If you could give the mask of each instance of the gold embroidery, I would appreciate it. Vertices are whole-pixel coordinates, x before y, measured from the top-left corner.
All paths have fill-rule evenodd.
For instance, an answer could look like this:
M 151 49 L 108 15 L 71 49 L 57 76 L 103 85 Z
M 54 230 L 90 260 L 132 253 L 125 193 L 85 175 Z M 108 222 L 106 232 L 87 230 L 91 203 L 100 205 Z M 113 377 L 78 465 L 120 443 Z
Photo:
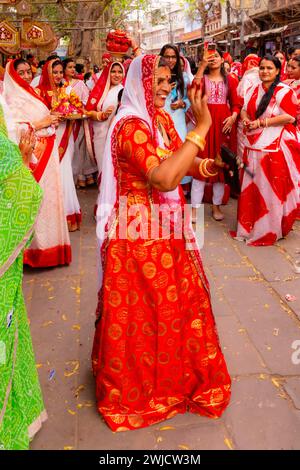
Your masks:
M 144 276 L 148 279 L 152 279 L 156 274 L 156 267 L 154 263 L 152 262 L 146 262 L 143 266 L 143 268 L 142 268 Z
M 171 254 L 167 253 L 164 253 L 161 258 L 161 263 L 164 268 L 167 269 L 171 268 L 173 265 L 173 260 Z
M 134 142 L 137 144 L 143 144 L 148 141 L 148 137 L 146 133 L 140 130 L 136 130 L 134 134 Z

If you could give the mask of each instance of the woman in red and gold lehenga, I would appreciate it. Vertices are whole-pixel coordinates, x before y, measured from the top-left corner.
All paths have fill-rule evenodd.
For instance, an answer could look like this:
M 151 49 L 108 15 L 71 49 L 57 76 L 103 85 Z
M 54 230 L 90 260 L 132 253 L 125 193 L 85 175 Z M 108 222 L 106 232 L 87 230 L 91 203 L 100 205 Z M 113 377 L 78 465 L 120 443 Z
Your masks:
M 200 87 L 193 86 L 188 93 L 197 123 L 193 137 L 190 132 L 182 145 L 170 117 L 162 110 L 170 90 L 171 73 L 163 58 L 146 55 L 134 58 L 129 70 L 120 109 L 109 131 L 105 151 L 97 219 L 97 235 L 102 262 L 100 269 L 100 285 L 95 335 L 92 355 L 93 369 L 96 380 L 96 394 L 98 410 L 113 431 L 123 431 L 145 427 L 187 411 L 214 418 L 219 417 L 229 403 L 231 383 L 219 342 L 211 308 L 209 288 L 192 230 L 180 225 L 185 201 L 180 185 L 181 178 L 188 172 L 194 176 L 200 160 L 195 158 L 211 124 L 211 118 Z M 156 206 L 160 211 L 160 218 L 147 217 Z M 211 174 L 215 164 L 207 161 Z M 159 231 L 150 233 L 150 225 Z

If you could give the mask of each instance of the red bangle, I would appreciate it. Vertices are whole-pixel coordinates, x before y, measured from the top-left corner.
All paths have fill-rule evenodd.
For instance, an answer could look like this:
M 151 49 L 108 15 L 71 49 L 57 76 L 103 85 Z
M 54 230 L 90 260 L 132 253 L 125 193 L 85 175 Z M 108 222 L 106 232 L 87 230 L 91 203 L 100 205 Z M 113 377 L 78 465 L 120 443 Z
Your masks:
M 138 45 L 137 47 L 133 49 L 133 53 L 134 53 L 139 49 Z

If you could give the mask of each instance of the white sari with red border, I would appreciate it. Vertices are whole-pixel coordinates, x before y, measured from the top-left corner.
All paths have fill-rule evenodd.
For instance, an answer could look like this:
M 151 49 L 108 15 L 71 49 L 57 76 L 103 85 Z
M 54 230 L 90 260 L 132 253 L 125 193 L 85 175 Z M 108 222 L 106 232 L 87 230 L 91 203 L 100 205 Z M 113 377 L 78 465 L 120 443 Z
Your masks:
M 25 251 L 24 262 L 32 267 L 47 267 L 67 264 L 71 263 L 71 245 L 64 211 L 62 187 L 60 174 L 58 149 L 55 137 L 55 128 L 49 127 L 35 132 L 36 142 L 30 165 L 33 175 L 43 190 L 43 199 L 38 217 L 36 221 L 34 238 L 29 248 Z M 23 81 L 16 77 L 12 61 L 7 65 L 4 80 L 4 91 L 3 95 L 12 114 L 16 127 L 17 143 L 20 139 L 20 130 L 29 128 L 32 122 L 37 122 L 48 116 L 50 112 L 47 106 L 33 90 L 28 91 L 21 86 Z
M 297 137 L 296 127 L 293 123 L 287 125 L 264 127 L 251 131 L 245 132 L 245 139 L 244 162 L 254 177 L 244 172 L 242 178 L 242 188 L 238 203 L 238 223 L 236 237 L 251 245 L 273 245 L 277 240 L 286 236 L 292 228 L 297 215 L 297 210 L 299 203 L 299 193 L 300 147 Z M 261 119 L 274 117 L 284 114 L 288 114 L 295 118 L 297 102 L 295 94 L 290 87 L 283 83 L 279 83 L 276 87 L 268 107 L 260 117 Z M 265 92 L 264 86 L 260 83 L 249 90 L 245 95 L 244 108 L 251 120 L 255 119 L 255 112 Z

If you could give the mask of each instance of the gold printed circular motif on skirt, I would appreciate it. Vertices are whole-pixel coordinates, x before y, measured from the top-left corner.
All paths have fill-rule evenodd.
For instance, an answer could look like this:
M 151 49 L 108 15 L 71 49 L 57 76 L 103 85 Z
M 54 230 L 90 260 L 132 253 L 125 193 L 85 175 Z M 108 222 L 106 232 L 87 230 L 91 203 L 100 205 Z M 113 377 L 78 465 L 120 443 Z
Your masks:
M 143 268 L 142 268 L 144 276 L 148 279 L 152 279 L 156 274 L 156 267 L 154 263 L 152 262 L 146 262 L 145 264 L 144 262 Z
M 161 318 L 167 321 L 171 319 L 172 318 L 174 313 L 174 309 L 171 306 L 167 305 L 162 305 L 160 309 Z
M 162 336 L 161 337 L 165 335 L 167 331 L 167 327 L 165 323 L 161 322 L 159 322 L 158 325 L 158 336 Z
M 129 279 L 127 275 L 123 274 L 119 274 L 116 280 L 117 288 L 122 291 L 128 291 L 129 281 Z
M 120 373 L 123 367 L 122 361 L 117 357 L 113 358 L 109 361 L 109 366 L 112 371 L 118 373 Z
M 135 315 L 135 319 L 139 321 L 143 321 L 145 318 L 145 312 L 143 308 L 141 307 L 137 307 L 134 309 Z
M 172 255 L 169 253 L 163 253 L 162 257 L 161 258 L 161 263 L 164 268 L 167 269 L 171 268 L 173 266 L 173 262 Z
M 166 295 L 168 300 L 171 302 L 176 302 L 178 300 L 177 289 L 175 285 L 172 285 L 167 288 L 167 290 Z
M 152 393 L 153 389 L 153 383 L 149 380 L 144 380 L 142 384 L 143 391 L 143 395 L 147 397 Z
M 153 287 L 156 289 L 165 289 L 168 283 L 169 278 L 167 273 L 163 271 L 162 271 L 158 273 L 154 281 L 153 282 Z
M 154 261 L 157 261 L 159 258 L 163 248 L 162 249 L 162 245 L 158 243 L 154 243 L 156 244 L 151 248 L 151 256 Z
M 113 266 L 113 272 L 116 273 L 120 272 L 120 271 L 122 267 L 122 263 L 119 257 L 115 256 Z
M 142 332 L 147 336 L 153 336 L 155 333 L 154 325 L 149 322 L 145 322 L 142 327 Z
M 139 296 L 137 292 L 133 290 L 130 290 L 126 297 L 126 302 L 127 304 L 132 306 L 137 304 L 138 300 L 139 300 Z
M 119 414 L 117 415 L 111 415 L 110 418 L 115 424 L 120 424 L 124 423 L 124 422 L 126 418 L 125 416 Z
M 110 391 L 109 396 L 109 401 L 113 403 L 119 403 L 121 399 L 121 394 L 120 390 L 114 388 Z
M 130 336 L 131 337 L 135 335 L 137 331 L 137 327 L 138 328 L 136 323 L 135 322 L 131 322 L 128 326 L 127 331 L 127 336 Z
M 158 355 L 158 362 L 161 364 L 165 365 L 169 363 L 169 361 L 170 357 L 168 353 L 164 352 L 160 352 Z
M 138 269 L 136 260 L 132 258 L 129 258 L 126 262 L 126 266 L 125 266 L 128 273 L 133 273 L 137 272 L 137 268 Z
M 180 291 L 184 293 L 186 293 L 189 287 L 189 282 L 187 278 L 182 278 L 180 281 Z
M 150 353 L 146 352 L 145 352 L 141 355 L 140 360 L 141 364 L 149 366 L 152 366 L 154 363 L 154 358 Z
M 117 311 L 116 316 L 117 319 L 120 323 L 125 324 L 127 323 L 128 315 L 128 309 L 126 307 L 122 307 Z
M 128 422 L 132 427 L 137 428 L 141 427 L 143 425 L 144 421 L 144 420 L 141 415 L 129 415 L 128 418 Z
M 193 329 L 194 333 L 197 337 L 201 337 L 203 336 L 203 332 L 202 321 L 199 319 L 194 319 L 191 324 L 191 328 Z
M 145 261 L 147 257 L 147 248 L 141 244 L 137 244 L 133 249 L 132 253 L 134 258 L 139 261 Z
M 128 393 L 127 398 L 129 402 L 132 402 L 137 401 L 140 395 L 140 393 L 137 387 L 133 387 Z
M 116 307 L 120 305 L 122 300 L 121 297 L 120 293 L 117 291 L 112 291 L 109 293 L 109 297 L 108 301 L 109 303 L 112 307 Z
M 134 134 L 134 142 L 138 144 L 142 144 L 148 141 L 148 139 L 147 134 L 140 130 L 137 130 Z
M 157 299 L 156 301 L 158 306 L 162 304 L 163 300 L 163 296 L 160 292 L 156 292 Z
M 122 335 L 122 329 L 120 325 L 116 324 L 113 324 L 109 326 L 108 330 L 108 334 L 110 338 L 114 340 L 118 340 Z
M 208 356 L 210 360 L 215 359 L 215 358 L 217 354 L 217 347 L 212 343 L 208 343 L 206 344 L 208 355 Z
M 176 318 L 172 321 L 171 326 L 172 331 L 176 332 L 180 332 L 181 328 L 181 320 L 180 318 Z
M 187 341 L 187 348 L 190 352 L 195 353 L 199 352 L 200 348 L 200 345 L 198 341 L 194 338 L 189 338 Z

